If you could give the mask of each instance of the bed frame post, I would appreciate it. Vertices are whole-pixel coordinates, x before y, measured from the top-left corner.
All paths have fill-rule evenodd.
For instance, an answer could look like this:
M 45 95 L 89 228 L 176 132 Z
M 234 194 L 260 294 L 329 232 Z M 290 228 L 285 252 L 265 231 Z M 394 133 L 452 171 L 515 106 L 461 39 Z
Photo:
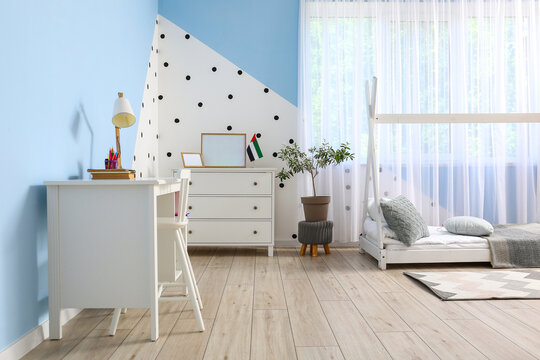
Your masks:
M 365 183 L 364 200 L 364 209 L 368 206 L 369 192 L 369 182 L 372 181 L 374 198 L 377 208 L 377 225 L 379 252 L 378 260 L 380 269 L 386 269 L 386 252 L 383 245 L 382 216 L 380 206 L 379 185 L 378 166 L 375 149 L 375 138 L 374 134 L 375 120 L 376 96 L 377 92 L 377 78 L 373 76 L 373 82 L 371 92 L 370 90 L 369 81 L 366 81 L 366 105 L 369 124 L 368 154 Z M 367 211 L 363 210 L 362 223 L 362 227 L 364 224 Z M 363 252 L 362 247 L 359 252 Z

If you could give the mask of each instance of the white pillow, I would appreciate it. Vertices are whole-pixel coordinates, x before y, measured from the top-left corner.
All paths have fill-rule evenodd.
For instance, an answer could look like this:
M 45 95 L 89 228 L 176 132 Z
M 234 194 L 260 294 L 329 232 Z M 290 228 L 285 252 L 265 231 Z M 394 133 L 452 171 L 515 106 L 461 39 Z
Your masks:
M 370 198 L 368 201 L 368 213 L 371 219 L 375 221 L 376 221 L 377 213 L 377 207 L 374 199 Z M 381 215 L 381 220 L 383 224 L 387 224 L 383 214 L 382 213 L 382 209 L 380 213 Z M 382 201 L 380 202 L 392 200 L 391 199 L 387 198 L 381 198 L 380 201 Z
M 455 234 L 475 236 L 486 236 L 492 234 L 494 230 L 493 226 L 487 221 L 483 219 L 477 217 L 465 216 L 460 216 L 454 217 L 448 219 L 444 222 L 444 226 L 447 231 Z

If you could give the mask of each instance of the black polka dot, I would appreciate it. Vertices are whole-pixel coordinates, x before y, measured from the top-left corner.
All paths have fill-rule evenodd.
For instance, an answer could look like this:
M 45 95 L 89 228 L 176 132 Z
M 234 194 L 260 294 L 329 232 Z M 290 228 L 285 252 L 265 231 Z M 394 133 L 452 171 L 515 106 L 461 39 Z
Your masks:
M 153 103 L 155 103 L 155 98 L 153 98 Z
M 198 107 L 202 107 L 203 105 L 202 101 L 201 103 L 200 101 L 198 104 Z
M 159 135 L 157 133 L 156 135 L 156 139 L 159 139 Z
M 144 102 L 142 102 L 142 108 L 144 108 Z
M 171 152 L 167 152 L 167 157 L 171 157 L 172 155 L 172 153 Z
M 292 238 L 295 239 L 297 238 L 297 235 L 296 234 L 292 234 Z
M 257 133 L 256 136 L 258 138 L 260 138 L 262 135 L 259 133 Z
M 134 157 L 134 161 L 136 161 L 136 156 L 134 155 L 133 159 Z
M 269 89 L 268 88 L 264 88 L 264 92 L 267 93 L 269 92 Z
M 243 73 L 243 71 L 241 70 L 239 70 L 237 71 L 238 75 L 242 75 Z
M 274 118 L 274 120 L 279 120 L 279 116 L 277 115 L 275 115 Z
M 142 172 L 140 172 L 140 178 L 142 178 Z
M 350 173 L 350 169 L 345 169 L 345 173 Z
M 188 74 L 186 77 L 186 80 L 188 80 L 188 82 L 191 78 L 190 74 L 189 76 Z
M 147 154 L 148 158 L 150 158 L 150 153 Z
M 168 62 L 164 62 L 163 66 L 164 64 L 164 67 L 168 67 L 169 66 Z
M 289 141 L 290 144 L 293 144 L 294 142 L 293 138 L 292 140 L 291 138 Z
M 153 44 L 151 47 L 152 52 L 154 49 Z
M 228 99 L 233 99 L 233 95 L 231 94 L 229 94 L 228 97 Z
M 153 156 L 153 161 L 155 161 L 155 156 Z
M 346 189 L 349 190 L 350 190 L 351 186 L 350 185 L 346 185 Z
M 276 153 L 275 151 L 273 154 L 273 157 L 277 157 L 278 155 L 277 151 Z
M 148 66 L 149 64 L 149 69 L 151 67 L 151 63 L 149 62 Z
M 175 118 L 174 121 L 175 123 L 179 123 L 181 121 L 177 118 Z
M 146 85 L 147 89 L 149 89 L 149 84 Z
M 345 206 L 346 211 L 349 211 L 350 210 L 350 206 L 346 205 L 348 206 Z
M 190 39 L 190 34 L 186 34 L 185 37 L 185 39 Z
M 163 95 L 159 95 L 158 98 L 160 100 L 164 99 L 163 98 Z
M 284 183 L 280 183 L 279 186 L 280 188 L 284 188 L 285 184 L 284 186 Z
M 157 77 L 157 72 L 155 72 L 155 77 Z
M 217 68 L 216 67 L 212 67 L 211 71 L 212 69 L 212 72 L 216 72 L 217 70 Z
M 230 131 L 232 130 L 232 126 L 230 124 L 228 127 L 227 125 L 227 130 Z
M 159 49 L 156 48 L 156 53 L 159 53 Z
M 143 137 L 143 133 L 142 131 L 140 135 L 141 137 L 142 139 Z
M 151 125 L 151 120 L 149 120 L 149 125 Z
M 156 20 L 155 23 L 158 24 L 159 24 L 158 20 Z
M 166 38 L 165 37 L 165 34 L 161 34 L 160 37 L 162 39 Z

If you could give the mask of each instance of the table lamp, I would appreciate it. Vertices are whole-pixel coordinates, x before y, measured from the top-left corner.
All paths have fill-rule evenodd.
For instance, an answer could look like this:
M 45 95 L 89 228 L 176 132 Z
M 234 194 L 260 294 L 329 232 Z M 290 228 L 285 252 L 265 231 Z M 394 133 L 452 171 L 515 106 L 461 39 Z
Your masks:
M 113 111 L 112 122 L 115 126 L 116 136 L 116 144 L 118 155 L 118 168 L 122 169 L 121 157 L 120 134 L 120 128 L 126 128 L 131 126 L 135 123 L 136 119 L 131 106 L 127 98 L 123 97 L 123 93 L 118 91 L 118 97 L 115 102 Z

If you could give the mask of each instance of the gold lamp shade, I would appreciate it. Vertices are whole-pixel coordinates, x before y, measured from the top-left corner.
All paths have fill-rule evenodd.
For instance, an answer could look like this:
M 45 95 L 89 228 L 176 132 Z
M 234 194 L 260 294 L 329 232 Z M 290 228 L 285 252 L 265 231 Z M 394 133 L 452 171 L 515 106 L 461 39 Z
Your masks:
M 121 170 L 122 168 L 121 158 L 120 135 L 120 128 L 124 128 L 132 126 L 135 123 L 136 119 L 131 106 L 128 100 L 124 97 L 122 92 L 119 92 L 116 100 L 114 104 L 112 122 L 115 126 L 116 137 L 116 141 L 118 156 L 118 165 Z

